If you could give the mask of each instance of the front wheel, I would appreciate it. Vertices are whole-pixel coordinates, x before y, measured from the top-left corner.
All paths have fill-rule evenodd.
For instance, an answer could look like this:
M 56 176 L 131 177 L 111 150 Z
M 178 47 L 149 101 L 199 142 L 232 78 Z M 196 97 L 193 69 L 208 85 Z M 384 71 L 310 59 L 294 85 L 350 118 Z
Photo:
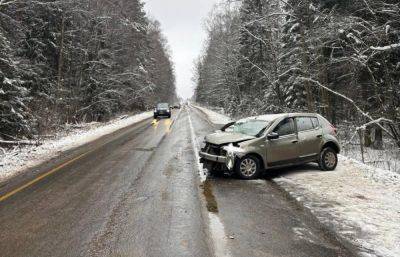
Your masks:
M 236 165 L 235 170 L 237 175 L 242 179 L 249 180 L 258 178 L 261 172 L 261 167 L 260 162 L 257 157 L 249 156 L 245 156 L 236 162 Z
M 335 150 L 329 147 L 325 147 L 321 152 L 319 157 L 319 161 L 318 163 L 321 170 L 326 171 L 331 171 L 336 169 L 338 163 L 338 159 L 337 154 Z

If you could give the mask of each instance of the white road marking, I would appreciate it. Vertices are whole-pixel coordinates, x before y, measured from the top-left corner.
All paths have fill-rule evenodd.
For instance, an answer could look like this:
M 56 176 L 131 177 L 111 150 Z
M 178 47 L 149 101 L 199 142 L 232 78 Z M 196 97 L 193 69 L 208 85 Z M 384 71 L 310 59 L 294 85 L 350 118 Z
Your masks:
M 187 110 L 189 123 L 191 133 L 191 137 L 192 145 L 196 160 L 196 162 L 198 169 L 199 175 L 202 183 L 206 180 L 207 176 L 206 172 L 204 170 L 202 165 L 199 161 L 200 157 L 199 155 L 199 151 L 200 147 L 198 141 L 197 141 L 193 125 L 191 118 L 190 113 L 187 108 Z
M 209 229 L 213 242 L 214 255 L 217 257 L 232 257 L 227 246 L 227 235 L 223 224 L 221 220 L 218 215 L 214 213 L 208 212 L 209 224 Z M 194 129 L 189 110 L 187 109 L 189 125 L 190 127 L 192 145 L 195 156 L 198 169 L 199 176 L 202 183 L 207 179 L 207 174 L 204 170 L 202 165 L 199 161 L 200 158 L 198 152 L 200 148 L 196 137 Z

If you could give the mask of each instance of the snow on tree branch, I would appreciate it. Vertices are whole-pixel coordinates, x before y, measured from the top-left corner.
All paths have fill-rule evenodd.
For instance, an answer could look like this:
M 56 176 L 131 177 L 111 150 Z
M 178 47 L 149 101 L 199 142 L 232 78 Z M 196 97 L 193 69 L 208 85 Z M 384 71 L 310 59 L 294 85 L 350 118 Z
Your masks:
M 400 43 L 396 43 L 398 44 L 393 44 L 385 46 L 379 47 L 377 47 L 371 46 L 370 49 L 378 51 L 386 51 L 395 50 L 399 48 L 400 48 Z
M 387 121 L 389 120 L 385 118 L 381 118 L 377 120 L 373 119 L 369 114 L 365 112 L 350 98 L 331 89 L 323 85 L 318 81 L 315 80 L 311 78 L 299 77 L 298 79 L 302 81 L 304 81 L 311 82 L 311 86 L 312 85 L 322 88 L 327 91 L 345 100 L 351 104 L 360 114 L 370 120 L 369 124 L 376 124 L 381 128 L 393 138 L 395 138 L 396 137 L 376 121 L 381 120 L 381 121 L 385 120 Z

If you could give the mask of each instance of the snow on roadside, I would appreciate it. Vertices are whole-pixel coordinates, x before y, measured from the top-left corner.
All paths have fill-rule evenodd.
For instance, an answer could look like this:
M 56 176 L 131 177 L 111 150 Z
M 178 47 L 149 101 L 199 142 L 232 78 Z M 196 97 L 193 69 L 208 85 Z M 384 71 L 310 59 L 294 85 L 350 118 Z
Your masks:
M 194 107 L 199 109 L 204 113 L 205 113 L 210 121 L 214 124 L 226 124 L 234 120 L 232 120 L 232 119 L 227 116 L 211 110 L 195 105 L 192 104 Z
M 400 187 L 396 185 L 389 185 L 369 179 L 350 159 L 341 158 L 336 170 L 332 172 L 322 172 L 317 168 L 303 167 L 298 170 L 290 172 L 273 180 L 316 216 L 318 220 L 344 239 L 355 245 L 363 256 L 380 256 L 391 257 L 400 256 Z
M 391 171 L 379 168 L 374 167 L 363 163 L 355 159 L 345 156 L 340 155 L 341 160 L 348 161 L 349 161 L 355 166 L 359 169 L 363 171 L 363 175 L 372 179 L 377 182 L 380 182 L 387 185 L 395 185 L 399 186 L 400 184 L 400 174 L 393 171 Z
M 76 129 L 66 135 L 62 133 L 57 134 L 54 139 L 45 140 L 40 146 L 32 146 L 20 147 L 8 150 L 4 153 L 0 153 L 0 182 L 1 182 L 11 177 L 28 168 L 36 166 L 57 156 L 61 152 L 80 146 L 123 128 L 146 119 L 152 117 L 152 111 L 139 114 L 128 117 L 126 116 L 122 116 L 105 124 L 95 123 L 82 124 L 79 129 Z
M 312 212 L 318 220 L 345 241 L 349 242 L 357 248 L 362 256 L 396 257 L 400 256 L 400 176 L 396 173 L 372 167 L 361 163 L 348 157 L 339 156 L 339 164 L 336 170 L 331 172 L 321 172 L 316 165 L 307 165 L 286 170 L 281 176 L 273 179 L 279 185 L 300 203 Z M 207 110 L 205 115 L 215 117 L 213 122 L 218 123 L 222 120 L 215 121 L 222 114 L 216 115 L 211 110 Z

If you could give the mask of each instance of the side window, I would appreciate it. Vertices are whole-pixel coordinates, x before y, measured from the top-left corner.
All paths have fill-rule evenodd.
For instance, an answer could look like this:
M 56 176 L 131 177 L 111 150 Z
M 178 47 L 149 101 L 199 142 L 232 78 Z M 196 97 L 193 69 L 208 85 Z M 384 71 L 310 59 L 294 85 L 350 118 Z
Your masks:
M 280 135 L 278 136 L 283 136 L 288 135 L 296 133 L 295 132 L 294 120 L 291 118 L 286 118 L 286 119 L 282 121 L 275 127 L 274 132 L 278 133 Z
M 314 117 L 312 117 L 311 120 L 312 120 L 313 128 L 315 128 L 315 129 L 320 127 L 319 121 L 318 118 Z
M 297 127 L 297 128 L 299 132 L 309 130 L 314 128 L 313 122 L 312 121 L 310 117 L 298 117 L 297 119 L 296 117 Z

